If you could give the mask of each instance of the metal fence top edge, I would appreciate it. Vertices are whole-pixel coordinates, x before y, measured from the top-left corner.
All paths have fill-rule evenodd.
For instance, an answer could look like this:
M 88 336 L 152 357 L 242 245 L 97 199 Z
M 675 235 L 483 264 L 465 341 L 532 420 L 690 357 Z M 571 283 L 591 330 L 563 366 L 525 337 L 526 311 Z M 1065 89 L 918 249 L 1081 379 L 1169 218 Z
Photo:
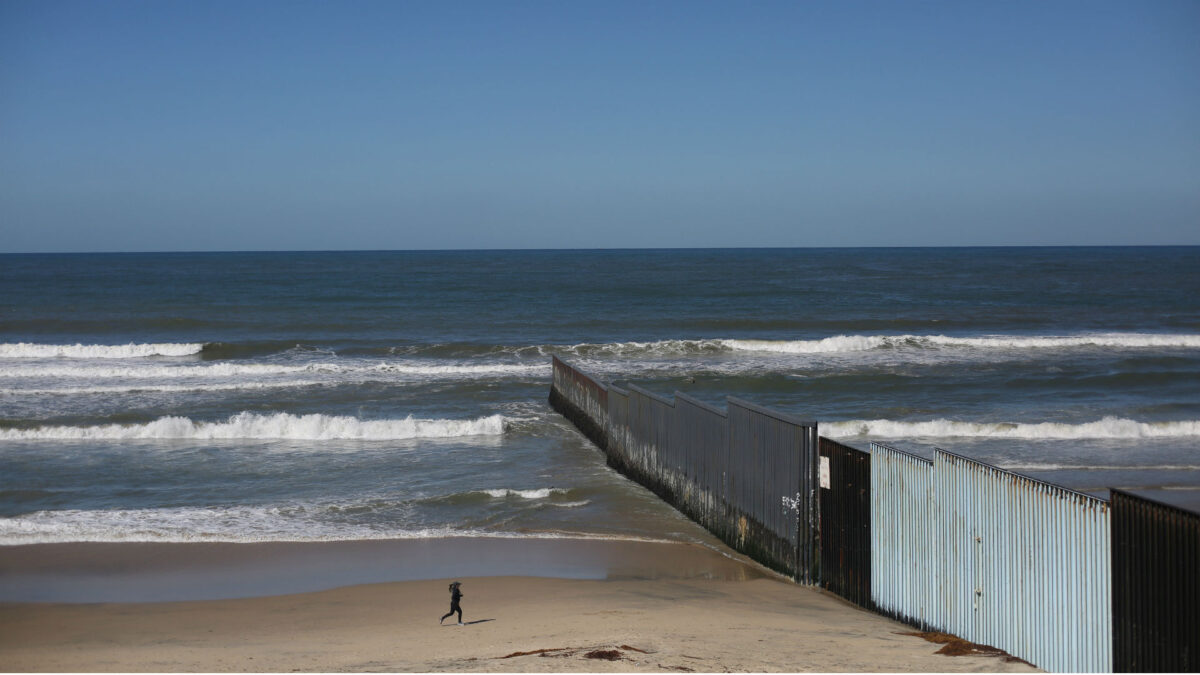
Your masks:
M 1135 501 L 1148 503 L 1154 506 L 1173 511 L 1178 513 L 1186 517 L 1200 519 L 1200 512 L 1190 510 L 1184 507 L 1168 503 L 1155 499 L 1139 495 L 1126 490 L 1115 488 L 1109 488 L 1113 497 L 1109 502 L 1114 503 L 1119 499 L 1127 499 Z
M 704 402 L 677 390 L 674 394 L 676 401 L 682 401 L 711 413 L 718 415 L 724 418 L 728 418 L 728 412 L 711 404 Z
M 635 392 L 669 406 L 674 407 L 674 400 L 662 395 L 655 393 L 633 384 L 629 384 L 628 387 L 631 392 Z
M 786 413 L 768 408 L 734 397 L 727 397 L 727 403 L 771 417 L 775 419 L 802 427 L 817 428 L 817 421 L 805 421 Z M 555 355 L 551 355 L 553 365 L 561 366 L 589 379 L 599 387 L 606 391 L 612 390 L 622 394 L 628 393 L 619 388 L 587 373 Z M 667 405 L 674 406 L 674 400 L 632 384 L 627 384 L 628 391 L 641 394 Z M 689 398 L 689 402 L 698 403 L 716 412 L 720 410 Z M 728 416 L 728 412 L 722 412 L 723 415 Z
M 883 443 L 875 442 L 870 443 L 872 455 L 877 450 L 884 453 L 899 455 L 909 460 L 919 462 L 931 468 L 933 464 L 933 461 L 915 454 L 892 447 Z
M 854 447 L 840 441 L 828 437 L 820 436 L 818 440 L 821 441 L 827 441 L 843 448 L 869 456 L 871 452 Z
M 571 371 L 580 376 L 586 377 L 594 383 L 598 387 L 606 391 L 610 389 L 611 385 L 587 372 L 578 368 L 566 361 L 556 356 L 552 355 L 552 366 L 560 366 Z
M 1109 505 L 1109 500 L 1053 483 L 989 464 L 985 462 L 935 447 L 935 458 L 940 455 L 949 457 L 956 461 L 961 461 L 1027 481 L 1064 493 L 1079 497 L 1104 505 Z
M 729 406 L 736 406 L 785 422 L 802 427 L 808 427 L 816 429 L 817 425 L 817 421 L 805 421 L 789 414 L 746 401 L 729 395 L 726 399 Z

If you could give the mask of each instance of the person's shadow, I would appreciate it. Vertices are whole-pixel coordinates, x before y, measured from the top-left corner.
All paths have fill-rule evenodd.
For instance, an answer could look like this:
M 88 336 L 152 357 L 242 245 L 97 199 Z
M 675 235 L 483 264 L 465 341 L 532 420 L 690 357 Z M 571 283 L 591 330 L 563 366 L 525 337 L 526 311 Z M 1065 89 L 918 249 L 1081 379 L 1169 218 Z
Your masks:
M 463 625 L 473 625 L 482 623 L 486 622 L 495 621 L 495 619 L 489 619 L 485 619 L 472 621 L 468 622 L 464 622 Z M 443 624 L 443 627 L 453 626 L 457 626 L 459 624 L 454 623 L 450 624 Z

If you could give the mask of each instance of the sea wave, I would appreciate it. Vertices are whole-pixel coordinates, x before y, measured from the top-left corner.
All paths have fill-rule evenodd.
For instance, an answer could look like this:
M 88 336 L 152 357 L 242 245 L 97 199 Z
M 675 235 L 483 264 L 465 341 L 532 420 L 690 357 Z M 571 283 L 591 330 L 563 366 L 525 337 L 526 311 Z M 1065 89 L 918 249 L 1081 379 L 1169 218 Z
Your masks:
M 798 340 L 736 339 L 727 338 L 681 339 L 603 343 L 583 343 L 572 345 L 544 345 L 504 349 L 513 353 L 586 357 L 688 356 L 711 355 L 735 352 L 750 352 L 784 354 L 834 354 L 889 349 L 929 349 L 948 348 L 999 349 L 1056 349 L 1086 347 L 1131 348 L 1200 348 L 1199 334 L 1098 333 L 1060 336 L 1034 336 L 1000 335 L 965 337 L 908 334 L 888 335 L 839 335 L 816 339 Z
M 1006 335 L 967 337 L 954 337 L 942 335 L 844 335 L 814 340 L 779 341 L 759 340 L 723 340 L 715 341 L 732 351 L 746 351 L 800 354 L 854 352 L 882 349 L 958 347 L 980 349 L 1056 349 L 1086 347 L 1131 348 L 1200 348 L 1200 335 L 1177 334 L 1110 333 L 1069 336 L 1012 336 Z
M 207 365 L 167 366 L 99 366 L 89 365 L 67 366 L 20 366 L 0 367 L 0 377 L 36 377 L 120 379 L 226 378 L 244 376 L 263 376 L 308 374 L 429 376 L 452 376 L 473 377 L 497 375 L 503 376 L 541 374 L 549 374 L 550 365 L 546 363 L 528 364 L 494 363 L 470 364 L 439 364 L 372 362 L 343 362 L 320 361 L 306 364 L 254 364 L 221 362 Z
M 905 348 L 914 349 L 962 348 L 985 349 L 1056 349 L 1086 347 L 1129 348 L 1200 348 L 1200 334 L 1097 333 L 1093 334 L 1046 336 L 994 335 L 964 337 L 941 335 L 893 334 L 880 335 L 848 334 L 813 339 L 783 340 L 736 338 L 708 338 L 598 343 L 523 345 L 440 344 L 374 348 L 350 347 L 343 356 L 356 355 L 369 357 L 422 355 L 452 359 L 494 356 L 543 357 L 554 355 L 584 357 L 696 356 L 738 352 L 752 352 L 786 354 L 823 354 Z M 245 372 L 276 368 L 354 368 L 362 365 L 324 363 L 296 365 L 228 363 L 225 358 L 240 362 L 242 357 L 284 353 L 313 353 L 337 356 L 333 351 L 283 340 L 264 343 L 179 343 L 107 345 L 14 343 L 0 344 L 0 358 L 126 359 L 157 356 L 184 356 L 202 354 L 215 364 L 202 368 L 249 368 Z M 484 369 L 512 372 L 530 368 L 530 364 L 424 364 L 389 361 L 379 362 L 371 358 L 368 367 L 426 374 L 473 372 Z
M 531 489 L 523 490 L 502 488 L 500 489 L 488 489 L 479 491 L 494 498 L 513 497 L 517 497 L 525 499 L 544 499 L 549 497 L 553 494 L 566 494 L 570 490 L 563 488 L 549 488 Z
M 137 384 L 89 386 L 51 388 L 0 388 L 0 395 L 17 396 L 44 395 L 69 396 L 108 394 L 165 393 L 209 392 L 244 390 L 260 390 L 286 388 L 301 388 L 327 385 L 332 383 L 315 380 L 283 380 L 281 381 L 238 381 L 226 383 L 214 383 L 167 385 Z
M 1005 469 L 1013 471 L 1113 471 L 1129 472 L 1140 471 L 1200 471 L 1200 465 L 1173 464 L 1169 465 L 1104 465 L 1049 463 L 1011 463 L 999 462 L 997 465 Z
M 119 359 L 140 358 L 156 356 L 188 356 L 198 354 L 205 348 L 205 343 L 178 343 L 106 345 L 86 344 L 63 345 L 27 343 L 0 343 L 0 358 L 67 358 L 90 359 Z
M 822 434 L 831 437 L 846 437 L 863 436 L 891 438 L 999 438 L 1022 439 L 1122 439 L 1200 437 L 1200 421 L 1143 422 L 1124 418 L 1105 417 L 1099 420 L 1077 424 L 1049 422 L 1037 423 L 998 423 L 968 422 L 939 419 L 915 422 L 878 419 L 821 423 L 819 428 Z
M 561 355 L 590 357 L 605 356 L 637 356 L 646 355 L 669 356 L 679 356 L 713 354 L 728 351 L 727 340 L 715 339 L 674 339 L 668 340 L 640 342 L 636 341 L 605 343 L 583 343 L 572 345 L 542 345 L 526 349 L 535 349 L 539 355 L 557 354 Z
M 86 426 L 46 426 L 30 429 L 0 429 L 0 440 L 179 439 L 283 439 L 312 440 L 403 440 L 424 438 L 431 439 L 504 434 L 507 418 L 497 415 L 465 420 L 404 418 L 400 419 L 364 420 L 352 417 L 317 414 L 295 415 L 286 413 L 264 414 L 242 412 L 222 421 L 197 421 L 184 417 L 163 417 L 145 424 Z
M 329 505 L 310 504 L 307 508 L 272 506 L 184 507 L 156 509 L 70 510 L 40 511 L 9 518 L 0 518 L 0 545 L 93 542 L 152 542 L 175 543 L 200 542 L 291 542 L 461 538 L 527 539 L 577 539 L 671 543 L 669 539 L 629 535 L 566 531 L 507 531 L 447 526 L 419 527 L 396 523 L 358 523 L 328 518 Z

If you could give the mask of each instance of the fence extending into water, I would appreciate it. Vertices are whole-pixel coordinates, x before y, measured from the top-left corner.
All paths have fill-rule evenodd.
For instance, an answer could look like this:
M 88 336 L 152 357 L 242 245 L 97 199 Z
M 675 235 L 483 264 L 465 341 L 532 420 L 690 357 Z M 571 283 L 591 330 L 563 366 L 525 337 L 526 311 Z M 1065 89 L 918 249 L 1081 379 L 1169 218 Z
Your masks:
M 621 388 L 592 377 L 554 357 L 550 403 L 604 451 L 610 465 L 650 489 L 734 548 L 804 584 L 818 585 L 857 604 L 925 629 L 951 633 L 970 641 L 993 646 L 1048 670 L 1070 672 L 1200 671 L 1200 515 L 1116 490 L 1109 501 L 1020 475 L 938 449 L 932 461 L 873 442 L 867 452 L 818 436 L 816 424 L 730 397 L 725 411 L 677 392 L 669 399 L 634 386 Z
M 624 389 L 596 380 L 555 358 L 551 403 L 605 452 L 610 465 L 648 488 L 739 551 L 803 583 L 817 583 L 816 469 L 817 426 L 737 399 L 729 399 L 727 412 L 681 394 L 670 400 L 634 386 Z

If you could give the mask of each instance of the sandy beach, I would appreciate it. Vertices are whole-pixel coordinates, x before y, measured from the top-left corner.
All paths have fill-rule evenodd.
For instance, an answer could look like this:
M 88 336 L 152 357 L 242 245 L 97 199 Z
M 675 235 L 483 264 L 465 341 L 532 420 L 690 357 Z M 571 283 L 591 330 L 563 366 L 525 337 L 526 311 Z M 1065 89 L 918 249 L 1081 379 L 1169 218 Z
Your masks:
M 259 597 L 155 602 L 0 602 L 0 668 L 6 671 L 141 672 L 220 671 L 390 671 L 779 672 L 830 671 L 1020 672 L 1034 669 L 996 656 L 947 656 L 936 654 L 940 646 L 904 633 L 913 629 L 851 605 L 834 596 L 781 579 L 755 565 L 700 546 L 630 542 L 522 541 L 509 552 L 495 540 L 447 540 L 438 542 L 371 542 L 299 545 L 81 545 L 13 547 L 0 552 L 0 569 L 5 579 L 84 578 L 83 571 L 113 578 L 119 588 L 130 578 L 173 579 L 187 587 L 197 569 L 212 570 L 218 560 L 254 575 L 253 559 L 285 571 L 338 551 L 348 568 L 361 568 L 364 557 L 423 549 L 435 558 L 445 555 L 469 559 L 474 569 L 488 566 L 489 550 L 509 559 L 501 568 L 521 568 L 516 550 L 527 551 L 526 560 L 542 559 L 547 576 L 462 576 L 464 626 L 437 621 L 448 610 L 448 577 L 351 585 L 326 590 Z M 592 558 L 591 570 L 608 569 L 602 578 L 555 578 L 553 557 L 565 554 Z M 309 584 L 335 583 L 344 577 L 326 570 L 308 575 Z M 420 555 L 416 565 L 394 564 L 400 575 L 421 572 Z M 81 598 L 87 584 L 74 586 Z

